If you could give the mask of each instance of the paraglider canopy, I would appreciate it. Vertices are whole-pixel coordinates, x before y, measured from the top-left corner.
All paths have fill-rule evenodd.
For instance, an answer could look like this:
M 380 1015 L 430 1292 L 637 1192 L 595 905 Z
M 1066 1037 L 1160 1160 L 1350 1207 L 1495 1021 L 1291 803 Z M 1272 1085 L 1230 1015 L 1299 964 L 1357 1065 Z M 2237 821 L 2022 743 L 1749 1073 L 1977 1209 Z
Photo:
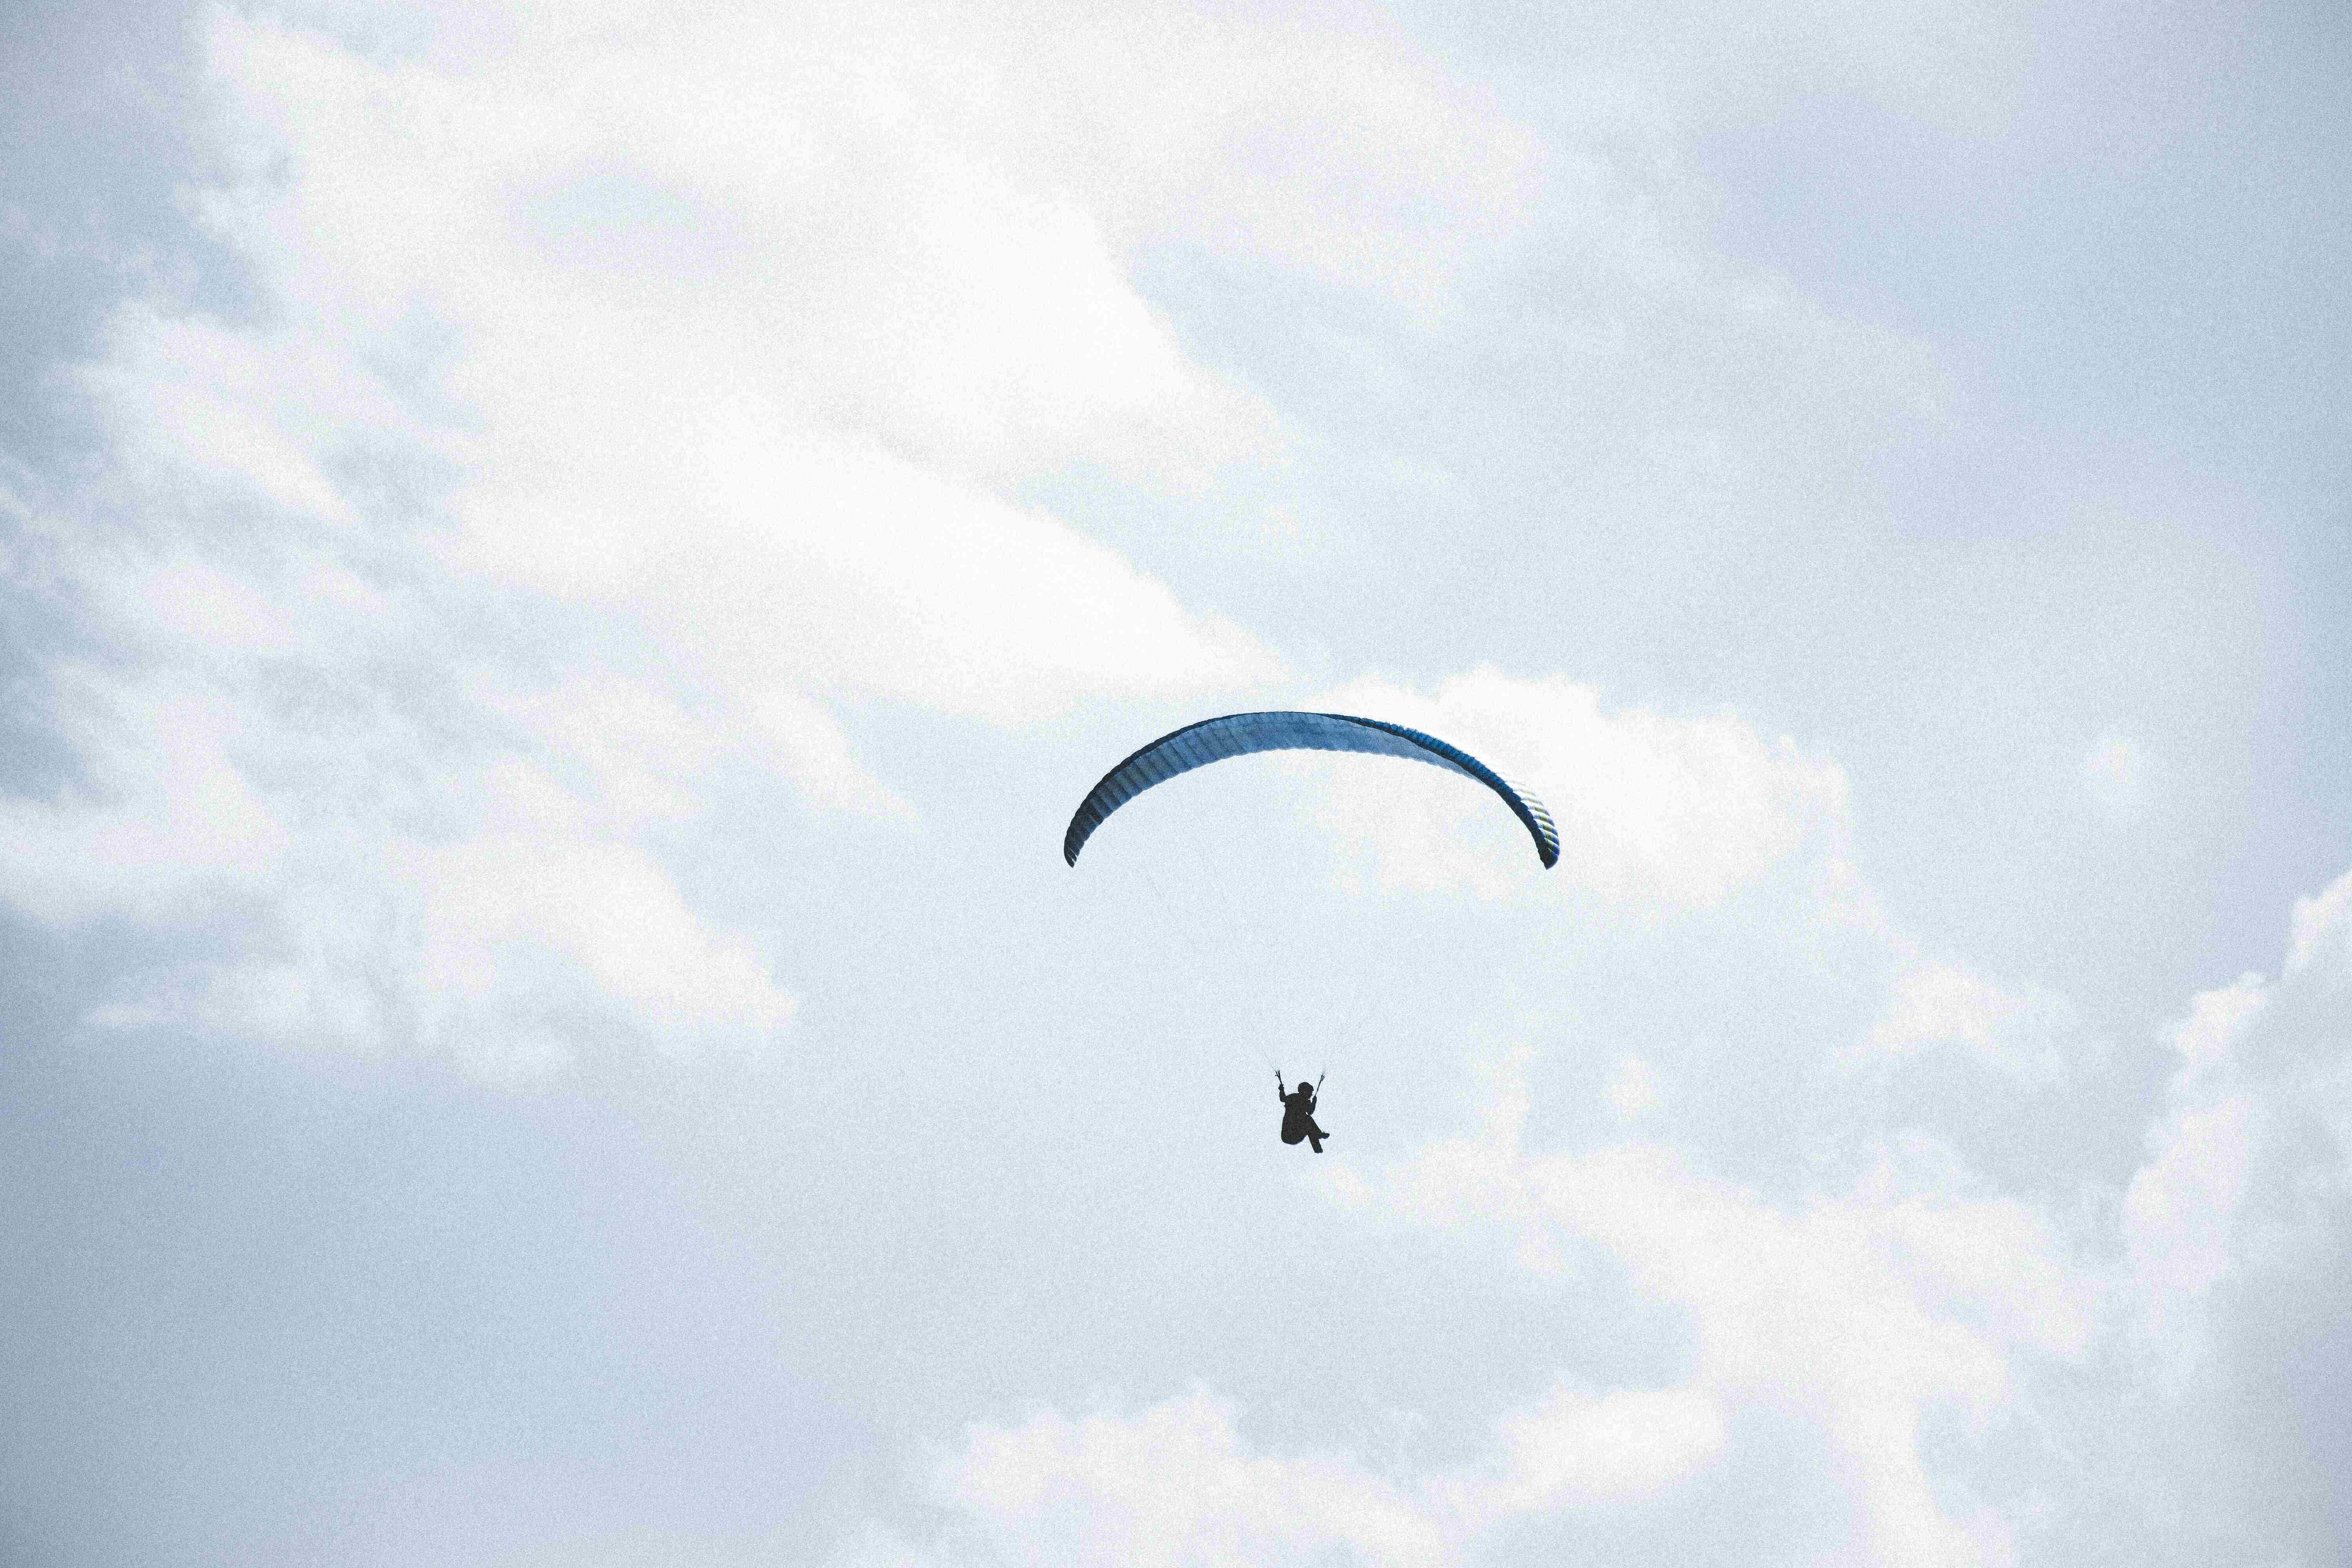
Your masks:
M 1560 847 L 1552 818 L 1540 802 L 1468 753 L 1423 731 L 1371 719 L 1311 711 L 1276 710 L 1227 715 L 1194 723 L 1162 736 L 1129 756 L 1102 778 L 1081 803 L 1065 835 L 1065 861 L 1073 867 L 1086 841 L 1117 809 L 1154 785 L 1214 762 L 1258 752 L 1288 750 L 1349 752 L 1396 757 L 1432 764 L 1463 775 L 1490 789 L 1509 807 L 1529 832 L 1543 867 L 1549 868 L 1558 861 Z

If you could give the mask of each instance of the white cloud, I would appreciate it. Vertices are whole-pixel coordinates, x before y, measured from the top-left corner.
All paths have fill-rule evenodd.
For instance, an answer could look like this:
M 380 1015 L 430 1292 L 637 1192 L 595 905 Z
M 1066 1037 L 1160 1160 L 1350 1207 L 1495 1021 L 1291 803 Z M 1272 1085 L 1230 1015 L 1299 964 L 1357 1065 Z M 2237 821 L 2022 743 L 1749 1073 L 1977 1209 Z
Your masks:
M 2109 1186 L 2065 1220 L 2000 1189 L 1924 1131 L 1881 1143 L 1859 1173 L 1776 1197 L 1708 1169 L 1719 1151 L 1602 1123 L 1553 1143 L 1536 1139 L 1536 1052 L 1520 1049 L 1496 1073 L 1482 1123 L 1384 1165 L 1317 1173 L 1334 1201 L 1405 1221 L 1456 1248 L 1483 1233 L 1507 1238 L 1522 1268 L 1583 1287 L 1620 1278 L 1646 1311 L 1670 1307 L 1684 1326 L 1679 1382 L 1612 1387 L 1544 1368 L 1537 1394 L 1494 1415 L 1486 1457 L 1459 1468 L 1371 1469 L 1346 1455 L 1286 1456 L 1252 1446 L 1233 1406 L 1199 1393 L 1125 1416 L 1043 1415 L 1021 1426 L 976 1428 L 945 1470 L 958 1517 L 926 1562 L 1108 1561 L 1273 1563 L 1342 1547 L 1369 1561 L 1480 1561 L 1518 1523 L 1668 1499 L 1710 1509 L 1709 1479 L 1768 1460 L 1758 1446 L 1816 1442 L 1851 1510 L 1808 1516 L 1824 1557 L 1884 1564 L 1990 1564 L 2055 1558 L 2082 1539 L 2177 1543 L 2189 1561 L 2209 1530 L 2258 1557 L 2263 1532 L 2208 1521 L 2166 1538 L 2162 1496 L 2201 1496 L 2241 1434 L 2182 1388 L 2219 1386 L 2251 1356 L 2275 1356 L 2284 1296 L 2321 1278 L 2352 1220 L 2352 1069 L 2344 1065 L 2352 977 L 2352 872 L 2294 907 L 2284 968 L 2200 995 L 2172 1037 L 2179 1069 L 2128 1191 Z M 1594 1294 L 1580 1288 L 1567 1344 L 1591 1337 Z M 2119 1436 L 2116 1410 L 2166 1426 L 2163 1435 Z M 1613 1074 L 1619 1087 L 1646 1076 L 1628 1056 Z M 1343 1519 L 1297 1499 L 1343 1499 Z
M 2170 1037 L 2178 1059 L 2162 1120 L 2149 1131 L 2147 1158 L 2131 1180 L 2125 1205 L 2125 1235 L 2138 1301 L 2140 1338 L 2175 1384 L 2215 1370 L 2232 1321 L 2263 1316 L 2264 1304 L 2323 1262 L 2352 1220 L 2352 872 L 2315 896 L 2295 902 L 2285 963 L 2275 980 L 2253 974 L 2198 996 Z
M 2287 977 L 2304 981 L 2328 994 L 2339 990 L 2352 974 L 2352 872 L 2339 878 L 2317 896 L 2297 900 L 2291 913 L 2290 942 L 2284 973 Z
M 211 42 L 252 171 L 211 205 L 263 274 L 275 321 L 241 331 L 141 308 L 119 319 L 110 361 L 90 375 L 127 447 L 203 469 L 282 506 L 340 521 L 353 515 L 333 471 L 368 450 L 415 470 L 446 493 L 449 562 L 621 613 L 659 605 L 638 628 L 734 680 L 757 673 L 1015 721 L 1106 689 L 1195 690 L 1263 678 L 1272 663 L 1237 629 L 1191 618 L 1162 588 L 1049 516 L 1006 503 L 990 484 L 1084 463 L 1121 468 L 1147 426 L 1165 427 L 1165 451 L 1215 465 L 1257 449 L 1241 424 L 1218 436 L 1187 412 L 1219 405 L 1264 421 L 1189 360 L 1103 252 L 1000 169 L 980 168 L 906 104 L 838 100 L 891 62 L 820 62 L 719 24 L 644 58 L 617 45 L 596 63 L 523 48 L 468 73 L 374 65 L 318 37 L 224 18 Z M 656 243 L 675 227 L 735 235 L 720 255 L 670 255 Z M 991 281 L 987 224 L 1027 246 Z M 1079 253 L 1095 270 L 1083 289 L 1055 269 Z M 751 68 L 761 51 L 789 69 Z
M 2049 1079 L 2063 1069 L 2066 1046 L 2075 1033 L 2071 1011 L 2061 998 L 2038 992 L 2017 995 L 1991 984 L 1963 963 L 1923 957 L 1908 940 L 1893 933 L 1888 940 L 1899 957 L 1887 1000 L 1862 1044 L 1868 1052 L 1899 1058 L 1933 1047 L 1958 1047 L 1987 1062 L 2032 1077 Z
M 787 689 L 754 694 L 748 718 L 752 732 L 761 738 L 793 783 L 809 799 L 829 807 L 861 811 L 868 815 L 911 819 L 918 816 L 912 805 L 873 777 L 856 758 L 848 737 L 828 709 Z
M 1076 1419 L 1048 1410 L 1014 1427 L 976 1426 L 938 1471 L 938 1490 L 964 1518 L 920 1561 L 1075 1564 L 1286 1563 L 1341 1551 L 1353 1562 L 1422 1567 L 1471 1559 L 1482 1536 L 1512 1521 L 1571 1506 L 1607 1507 L 1654 1496 L 1686 1479 L 1723 1445 L 1722 1416 L 1706 1395 L 1688 1390 L 1621 1390 L 1597 1395 L 1562 1384 L 1535 1407 L 1507 1413 L 1497 1425 L 1493 1459 L 1471 1471 L 1409 1479 L 1382 1479 L 1349 1455 L 1283 1456 L 1257 1452 L 1239 1430 L 1237 1408 L 1200 1388 L 1125 1416 L 1103 1412 Z
M 513 967 L 550 956 L 579 967 L 601 995 L 664 1036 L 688 1037 L 712 1028 L 771 1032 L 788 1021 L 794 1005 L 769 978 L 767 961 L 750 938 L 710 931 L 682 900 L 672 879 L 642 851 L 608 841 L 551 841 L 536 830 L 434 847 L 417 856 L 406 874 L 423 918 L 419 989 L 434 1014 L 425 1026 L 428 1039 L 465 1026 L 485 998 L 515 992 Z
M 45 501 L 10 562 L 11 586 L 73 628 L 29 697 L 80 771 L 67 788 L 0 802 L 16 836 L 0 858 L 0 897 L 54 923 L 121 911 L 198 942 L 194 920 L 236 902 L 243 933 L 138 978 L 94 1016 L 117 1025 L 164 1017 L 365 1048 L 503 1038 L 504 1061 L 555 1060 L 581 1033 L 765 1034 L 791 1014 L 767 940 L 693 906 L 669 857 L 707 809 L 712 769 L 770 771 L 818 807 L 919 825 L 913 803 L 862 760 L 842 713 L 866 699 L 1013 726 L 1110 696 L 1157 699 L 1247 688 L 1280 672 L 1265 646 L 1017 493 L 1065 471 L 1181 491 L 1278 455 L 1291 437 L 1262 398 L 1201 362 L 1128 274 L 1143 248 L 1180 244 L 1309 274 L 1427 310 L 1518 227 L 1530 188 L 1533 143 L 1388 35 L 1274 26 L 1243 37 L 1182 11 L 970 13 L 919 27 L 884 15 L 616 5 L 336 15 L 315 26 L 218 7 L 201 22 L 215 183 L 187 198 L 242 266 L 249 297 L 233 318 L 155 295 L 125 302 L 78 381 L 110 439 L 108 481 L 75 510 Z M 372 53 L 334 33 L 406 39 Z
M 541 845 L 649 875 L 639 835 L 696 818 L 709 770 L 743 762 L 739 731 L 812 804 L 912 824 L 915 805 L 861 760 L 841 711 L 868 698 L 1013 726 L 1098 700 L 1244 690 L 1281 673 L 1275 653 L 1018 495 L 1028 480 L 1080 470 L 1143 489 L 1201 487 L 1284 449 L 1283 421 L 1244 385 L 1198 361 L 1127 271 L 1150 248 L 1184 247 L 1381 296 L 1431 320 L 1528 229 L 1549 159 L 1536 140 L 1380 24 L 1213 23 L 1183 8 L 1003 8 L 913 24 L 867 13 L 668 12 L 616 5 L 595 13 L 524 6 L 403 16 L 401 50 L 368 52 L 318 28 L 220 9 L 204 24 L 222 181 L 191 200 L 250 270 L 252 307 L 234 321 L 149 299 L 124 307 L 83 382 L 107 419 L 149 552 L 115 558 L 72 540 L 58 552 L 130 665 L 202 668 L 261 776 L 222 764 L 184 770 L 253 795 L 205 812 L 257 844 L 286 842 L 300 869 L 232 867 L 228 879 L 264 900 L 310 887 L 332 908 L 400 904 L 383 848 L 509 843 L 517 830 L 492 805 L 502 730 L 557 793 L 567 826 Z M 1559 818 L 1568 854 L 1548 886 L 1649 912 L 1717 907 L 1813 846 L 1835 862 L 1845 787 L 1838 770 L 1737 719 L 1603 710 L 1591 688 L 1479 670 L 1422 694 L 1364 681 L 1340 700 L 1454 734 L 1526 774 Z M 1474 807 L 1433 774 L 1352 855 L 1382 886 L 1510 888 L 1447 847 Z M 12 898 L 55 912 L 128 906 L 144 851 L 120 837 L 174 820 L 163 799 L 116 810 L 121 864 L 26 870 Z M 565 962 L 652 1020 L 678 1014 L 572 932 Z M 115 771 L 172 789 L 132 722 L 117 728 Z M 708 923 L 672 952 L 736 953 L 751 937 Z M 339 721 L 295 718 L 285 687 L 331 689 Z M 776 1012 L 749 980 L 729 989 L 748 1028 Z
M 1638 1142 L 1541 1152 L 1525 1147 L 1526 1089 L 1507 1077 L 1482 1132 L 1439 1142 L 1370 1183 L 1368 1199 L 1432 1227 L 1498 1223 L 1517 1233 L 1527 1266 L 1559 1272 L 1587 1248 L 1622 1267 L 1644 1298 L 1675 1303 L 1688 1314 L 1696 1345 L 1693 1380 L 1676 1394 L 1681 1416 L 1654 1437 L 1664 1455 L 1692 1461 L 1716 1446 L 1699 1412 L 1763 1403 L 1817 1423 L 1855 1500 L 1860 1553 L 1885 1564 L 1997 1562 L 2003 1549 L 1997 1531 L 1947 1510 L 1922 1452 L 1922 1425 L 1932 1413 L 1952 1410 L 1980 1430 L 2010 1396 L 2014 1356 L 2074 1358 L 2086 1348 L 2093 1324 L 2090 1289 L 2065 1260 L 2053 1230 L 2032 1210 L 2011 1200 L 1958 1196 L 1934 1147 L 1889 1151 L 1861 1184 L 1787 1208 L 1694 1169 L 1671 1148 Z
M 233 703 L 200 681 L 167 677 L 128 685 L 103 668 L 72 662 L 53 667 L 47 689 L 48 715 L 79 756 L 82 775 L 47 798 L 0 797 L 0 871 L 9 900 L 38 919 L 63 924 L 117 910 L 158 921 L 200 916 L 205 903 L 273 868 L 288 852 L 287 828 L 239 761 L 246 728 Z
M 1562 855 L 1545 887 L 1579 890 L 1648 911 L 1717 906 L 1794 856 L 1811 840 L 1832 852 L 1841 847 L 1847 785 L 1836 764 L 1806 756 L 1787 737 L 1769 738 L 1730 713 L 1680 720 L 1639 708 L 1605 712 L 1596 689 L 1557 676 L 1524 679 L 1483 668 L 1440 682 L 1432 695 L 1379 679 L 1360 680 L 1330 695 L 1321 706 L 1412 725 L 1461 745 L 1543 799 L 1559 830 Z M 1499 875 L 1493 857 L 1461 853 L 1462 835 L 1493 817 L 1493 802 L 1433 772 L 1384 786 L 1326 818 L 1349 836 L 1344 847 L 1379 886 L 1403 889 L 1466 888 L 1486 896 L 1501 896 L 1526 880 Z
M 1848 785 L 1841 766 L 1727 712 L 1680 719 L 1643 708 L 1605 709 L 1596 689 L 1559 675 L 1523 679 L 1485 668 L 1439 680 L 1433 692 L 1368 677 L 1317 700 L 1313 705 L 1408 724 L 1462 745 L 1544 801 L 1560 835 L 1561 858 L 1549 874 L 1528 876 L 1521 833 L 1491 798 L 1439 771 L 1343 762 L 1324 767 L 1345 807 L 1316 812 L 1316 822 L 1335 838 L 1346 879 L 1388 890 L 1463 889 L 1487 899 L 1590 895 L 1636 916 L 1716 910 L 1780 875 L 1793 900 L 1776 918 L 1859 939 L 1887 989 L 1864 1037 L 1840 1052 L 1850 1064 L 1865 1053 L 1898 1058 L 1935 1047 L 1959 1047 L 2007 1070 L 2046 1079 L 2061 1070 L 2080 1031 L 2065 999 L 2038 989 L 2002 987 L 1958 959 L 1930 957 L 1879 901 L 1851 858 Z M 1612 1092 L 1628 1103 L 1645 1102 L 1646 1089 L 1630 1079 Z
M 1346 1458 L 1275 1458 L 1254 1453 L 1235 1428 L 1233 1408 L 1198 1391 L 1147 1409 L 1131 1419 L 1099 1414 L 1074 1420 L 1049 1410 L 1016 1428 L 975 1427 L 964 1450 L 943 1464 L 940 1479 L 943 1495 L 982 1522 L 983 1543 L 969 1561 L 1149 1568 L 1160 1564 L 1293 1563 L 1338 1548 L 1370 1564 L 1425 1565 L 1453 1560 L 1452 1542 L 1423 1500 L 1371 1477 Z
M 1737 921 L 1731 903 L 1777 878 L 1788 898 L 1771 918 L 1855 952 L 1886 991 L 1865 1031 L 1832 1053 L 1847 1066 L 1951 1047 L 2014 1075 L 2047 1081 L 2064 1072 L 2082 1045 L 2078 1022 L 2066 999 L 2036 987 L 2002 987 L 1958 959 L 1931 957 L 1879 901 L 1851 858 L 1847 780 L 1839 765 L 1725 712 L 1684 720 L 1637 708 L 1609 711 L 1594 689 L 1557 675 L 1523 679 L 1489 668 L 1440 680 L 1432 693 L 1374 678 L 1353 682 L 1314 705 L 1409 724 L 1464 746 L 1544 801 L 1559 833 L 1561 858 L 1549 874 L 1532 875 L 1517 829 L 1489 796 L 1434 769 L 1321 765 L 1339 805 L 1315 816 L 1335 842 L 1344 881 L 1390 891 L 1460 889 L 1491 900 L 1590 896 L 1637 918 L 1709 910 Z M 1610 1090 L 1612 1106 L 1643 1107 L 1654 1085 L 1626 1078 Z
M 1572 1502 L 1621 1500 L 1654 1495 L 1682 1480 L 1722 1447 L 1726 1435 L 1722 1413 L 1711 1396 L 1697 1389 L 1621 1390 L 1601 1394 L 1561 1384 L 1539 1406 L 1507 1415 L 1499 1428 L 1506 1458 L 1503 1476 L 1484 1491 L 1472 1493 L 1476 1509 L 1507 1516 L 1546 1511 Z
M 1548 1272 L 1580 1267 L 1571 1255 L 1604 1254 L 1644 1297 L 1686 1313 L 1695 1346 L 1689 1380 L 1675 1387 L 1593 1390 L 1561 1376 L 1541 1398 L 1496 1417 L 1490 1458 L 1463 1469 L 1379 1477 L 1345 1457 L 1281 1457 L 1252 1451 L 1230 1406 L 1198 1392 L 1129 1416 L 1043 1414 L 1014 1428 L 978 1426 L 944 1469 L 948 1498 L 980 1528 L 941 1535 L 939 1562 L 1279 1562 L 1344 1545 L 1364 1561 L 1424 1563 L 1466 1560 L 1513 1521 L 1639 1503 L 1691 1486 L 1770 1426 L 1737 1436 L 1741 1412 L 1765 1406 L 1811 1425 L 1853 1503 L 1852 1520 L 1817 1521 L 1846 1556 L 1884 1564 L 1993 1563 L 2008 1559 L 2009 1533 L 1927 1456 L 1926 1424 L 1948 1412 L 1980 1438 L 2014 1401 L 2017 1362 L 2079 1359 L 2091 1341 L 2095 1289 L 2064 1260 L 2050 1226 L 2011 1200 L 1958 1195 L 1933 1147 L 1889 1152 L 1862 1184 L 1789 1209 L 1696 1172 L 1667 1148 L 1639 1143 L 1540 1152 L 1523 1146 L 1524 1086 L 1508 1079 L 1483 1131 L 1436 1144 L 1368 1182 L 1339 1180 L 1333 1188 L 1441 1231 L 1496 1223 L 1524 1233 L 1527 1265 Z
M 762 1037 L 785 1025 L 795 1003 L 773 980 L 764 942 L 717 928 L 685 904 L 670 874 L 630 837 L 640 818 L 692 809 L 691 779 L 707 765 L 709 734 L 672 714 L 631 713 L 634 757 L 612 737 L 550 752 L 587 763 L 591 788 L 575 795 L 540 766 L 498 748 L 461 743 L 429 757 L 419 752 L 415 716 L 374 693 L 325 698 L 266 664 L 239 679 L 186 674 L 86 682 L 74 735 L 84 775 L 53 799 L 0 801 L 10 832 L 0 859 L 11 900 L 33 915 L 68 928 L 119 912 L 210 944 L 223 929 L 237 952 L 117 977 L 131 989 L 91 1013 L 100 1026 L 134 1026 L 174 1020 L 283 1044 L 379 1053 L 405 1045 L 436 1050 L 499 1076 L 566 1058 L 568 1038 L 639 1035 L 658 1041 Z M 563 717 L 586 723 L 601 714 L 575 690 Z M 603 689 L 602 718 L 626 710 L 613 689 Z
M 949 482 L 868 444 L 806 432 L 785 437 L 771 422 L 739 414 L 669 457 L 634 456 L 629 471 L 607 474 L 594 466 L 520 496 L 503 489 L 461 493 L 456 504 L 474 527 L 449 547 L 457 563 L 607 612 L 671 648 L 723 686 L 763 688 L 786 679 L 822 692 L 864 693 L 1010 725 L 1056 713 L 1084 696 L 1171 695 L 1250 684 L 1273 675 L 1277 666 L 1255 640 L 1225 621 L 1190 615 L 1168 588 L 1051 517 Z
M 1067 179 L 1129 246 L 1173 239 L 1229 258 L 1259 261 L 1398 302 L 1426 321 L 1450 310 L 1462 284 L 1525 230 L 1543 187 L 1545 152 L 1535 136 L 1462 89 L 1371 16 L 1212 17 L 1179 5 L 1035 7 L 1026 19 L 1022 75 L 1034 74 L 1034 91 L 992 97 L 1008 134 Z

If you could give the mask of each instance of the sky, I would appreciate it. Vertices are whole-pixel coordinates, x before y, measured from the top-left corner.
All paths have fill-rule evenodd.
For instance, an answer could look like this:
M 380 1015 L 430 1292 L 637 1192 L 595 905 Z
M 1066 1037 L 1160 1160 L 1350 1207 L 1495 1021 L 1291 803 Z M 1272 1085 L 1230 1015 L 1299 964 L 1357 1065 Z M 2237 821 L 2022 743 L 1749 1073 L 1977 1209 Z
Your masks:
M 1000 1568 L 1013 1564 L 2328 1564 L 2352 1544 L 2352 29 L 2326 5 L 1875 4 L 660 5 L 16 2 L 0 37 L 0 1563 Z M 1097 776 L 1153 735 L 1213 713 L 1283 707 L 1358 713 L 1435 732 L 1528 786 L 1559 824 L 1558 867 L 1475 784 L 1387 758 L 1286 756 L 1222 763 L 1138 798 L 1065 867 L 1062 826 Z M 1324 1078 L 1324 1154 L 1280 1144 L 1269 1069 Z

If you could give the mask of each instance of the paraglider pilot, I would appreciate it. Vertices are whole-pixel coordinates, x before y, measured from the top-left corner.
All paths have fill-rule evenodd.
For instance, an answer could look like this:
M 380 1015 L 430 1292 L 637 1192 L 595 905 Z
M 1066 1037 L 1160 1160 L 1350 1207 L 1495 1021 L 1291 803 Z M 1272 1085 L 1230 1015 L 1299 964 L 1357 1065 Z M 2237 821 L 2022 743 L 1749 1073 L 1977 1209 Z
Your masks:
M 1276 1069 L 1278 1096 L 1285 1108 L 1281 1134 L 1283 1143 L 1294 1145 L 1304 1139 L 1317 1154 L 1322 1152 L 1322 1141 L 1329 1135 L 1314 1120 L 1318 1087 L 1302 1082 L 1296 1090 L 1284 1090 L 1282 1074 Z

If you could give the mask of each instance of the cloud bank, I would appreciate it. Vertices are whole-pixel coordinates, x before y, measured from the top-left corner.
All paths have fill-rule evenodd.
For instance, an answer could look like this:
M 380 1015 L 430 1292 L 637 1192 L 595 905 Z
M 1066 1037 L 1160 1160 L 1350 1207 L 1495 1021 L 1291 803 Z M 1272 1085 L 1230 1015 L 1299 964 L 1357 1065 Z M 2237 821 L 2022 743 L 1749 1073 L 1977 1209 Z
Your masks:
M 172 939 L 99 1023 L 184 1019 L 265 1037 L 448 1052 L 485 1064 L 561 1059 L 583 1032 L 759 1039 L 792 1016 L 786 949 L 686 892 L 672 840 L 707 822 L 713 769 L 766 772 L 808 806 L 919 827 L 919 806 L 861 761 L 844 713 L 875 702 L 999 727 L 1032 724 L 1085 702 L 1234 692 L 1279 675 L 1279 656 L 1019 494 L 1026 480 L 1082 468 L 1137 487 L 1197 488 L 1281 452 L 1283 424 L 1245 385 L 1198 361 L 1127 274 L 1136 247 L 1198 243 L 1274 267 L 1335 268 L 1381 295 L 1426 306 L 1512 226 L 1532 154 L 1403 54 L 1374 39 L 1274 26 L 1257 44 L 1171 11 L 951 34 L 718 8 L 646 38 L 628 15 L 521 10 L 415 31 L 209 12 L 201 37 L 218 173 L 188 201 L 244 270 L 236 311 L 160 292 L 125 301 L 78 384 L 110 442 L 104 482 L 68 494 L 30 481 L 12 499 L 12 595 L 56 626 L 21 708 L 60 754 L 58 776 L 16 786 L 0 897 L 61 929 L 120 916 Z M 1146 91 L 1182 115 L 1146 142 L 1118 137 Z M 1339 229 L 1368 248 L 1355 264 L 1308 237 Z M 1229 181 L 1233 146 L 1260 148 L 1251 180 Z

